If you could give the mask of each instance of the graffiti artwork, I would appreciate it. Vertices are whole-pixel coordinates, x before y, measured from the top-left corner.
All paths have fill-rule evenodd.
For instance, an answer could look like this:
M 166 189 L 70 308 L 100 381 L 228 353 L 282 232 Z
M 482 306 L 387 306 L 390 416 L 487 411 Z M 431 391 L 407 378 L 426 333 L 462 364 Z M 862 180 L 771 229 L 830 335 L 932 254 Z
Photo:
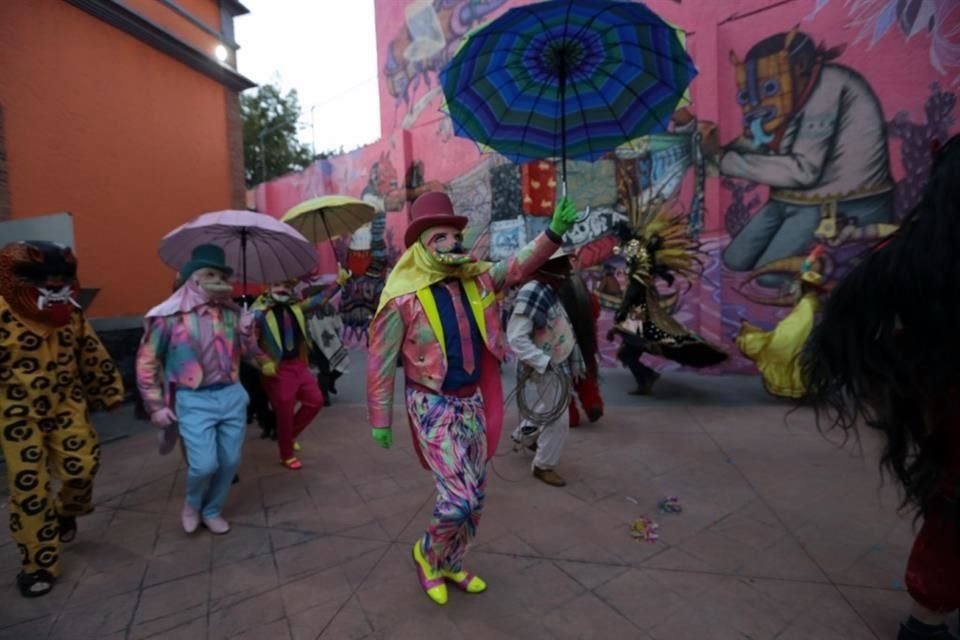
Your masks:
M 829 49 L 816 45 L 810 35 L 795 30 L 772 35 L 752 47 L 742 62 L 733 51 L 729 59 L 736 66 L 738 103 L 743 113 L 743 134 L 722 152 L 719 168 L 721 175 L 744 179 L 771 187 L 769 200 L 736 235 L 723 253 L 724 264 L 733 271 L 749 272 L 787 258 L 805 255 L 817 240 L 834 240 L 844 227 L 892 223 L 894 219 L 893 181 L 891 176 L 885 120 L 880 102 L 868 82 L 857 72 L 836 62 L 843 47 Z M 778 288 L 791 277 L 773 269 L 755 279 L 760 287 Z
M 501 260 L 517 254 L 526 242 L 525 226 L 522 218 L 519 217 L 513 220 L 504 220 L 491 222 L 490 231 L 489 260 Z
M 405 6 L 406 28 L 390 42 L 383 69 L 390 95 L 396 99 L 397 103 L 409 106 L 410 100 L 421 84 L 429 88 L 436 78 L 432 78 L 454 53 L 462 36 L 479 23 L 488 19 L 491 12 L 506 4 L 506 0 L 415 0 Z
M 820 245 L 822 274 L 827 290 L 878 240 L 888 235 L 916 204 L 930 174 L 932 140 L 944 141 L 957 130 L 957 86 L 960 82 L 960 3 L 955 0 L 798 0 L 780 3 L 739 0 L 734 14 L 728 3 L 676 3 L 648 0 L 654 10 L 666 6 L 691 37 L 689 47 L 701 73 L 667 131 L 630 142 L 593 163 L 568 162 L 568 191 L 582 217 L 564 240 L 576 248 L 585 278 L 606 303 L 599 324 L 604 332 L 627 287 L 623 257 L 611 256 L 616 226 L 625 221 L 636 228 L 649 206 L 667 203 L 685 217 L 686 232 L 702 249 L 703 275 L 694 286 L 659 292 L 679 321 L 735 355 L 734 338 L 743 319 L 770 329 L 790 310 L 790 286 L 812 248 Z M 385 138 L 362 150 L 320 161 L 301 174 L 281 178 L 256 194 L 259 209 L 282 212 L 301 200 L 322 193 L 359 194 L 377 209 L 375 222 L 336 243 L 336 255 L 354 274 L 342 292 L 341 308 L 350 344 L 362 344 L 388 270 L 401 252 L 407 205 L 422 193 L 444 189 L 471 223 L 467 239 L 475 256 L 493 259 L 508 257 L 546 228 L 559 197 L 560 169 L 552 157 L 517 166 L 494 154 L 480 155 L 471 142 L 452 137 L 436 76 L 470 30 L 526 0 L 377 0 Z M 704 42 L 715 42 L 731 55 L 721 60 L 696 52 Z M 723 370 L 753 371 L 752 363 L 734 355 Z M 613 353 L 601 345 L 607 365 Z M 660 361 L 658 367 L 680 366 Z
M 888 34 L 898 30 L 907 41 L 916 36 L 925 37 L 930 40 L 929 59 L 931 67 L 945 76 L 950 68 L 960 68 L 960 47 L 956 44 L 960 35 L 960 4 L 953 0 L 872 0 L 852 2 L 844 0 L 844 4 L 848 7 L 852 27 L 860 29 L 854 43 L 869 40 L 869 46 L 873 47 Z M 813 19 L 832 0 L 816 0 L 816 6 L 808 19 Z M 960 84 L 960 72 L 958 72 L 951 84 Z
M 606 235 L 613 233 L 618 224 L 627 221 L 627 217 L 610 207 L 602 207 L 586 210 L 573 228 L 568 231 L 564 238 L 566 246 L 580 247 L 596 240 Z

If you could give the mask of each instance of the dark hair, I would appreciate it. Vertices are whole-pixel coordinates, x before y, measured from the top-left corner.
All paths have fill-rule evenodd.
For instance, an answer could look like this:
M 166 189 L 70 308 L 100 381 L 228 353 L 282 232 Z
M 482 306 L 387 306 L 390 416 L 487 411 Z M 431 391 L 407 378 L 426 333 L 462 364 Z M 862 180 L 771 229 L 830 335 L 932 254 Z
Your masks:
M 920 515 L 929 509 L 942 490 L 945 474 L 960 443 L 960 401 L 955 396 L 960 388 L 960 214 L 960 137 L 955 136 L 939 151 L 924 197 L 891 239 L 871 252 L 834 290 L 825 307 L 823 316 L 808 340 L 801 358 L 808 391 L 807 400 L 816 410 L 818 428 L 839 428 L 854 435 L 860 422 L 883 433 L 885 442 L 880 464 L 904 488 L 902 507 L 915 507 Z

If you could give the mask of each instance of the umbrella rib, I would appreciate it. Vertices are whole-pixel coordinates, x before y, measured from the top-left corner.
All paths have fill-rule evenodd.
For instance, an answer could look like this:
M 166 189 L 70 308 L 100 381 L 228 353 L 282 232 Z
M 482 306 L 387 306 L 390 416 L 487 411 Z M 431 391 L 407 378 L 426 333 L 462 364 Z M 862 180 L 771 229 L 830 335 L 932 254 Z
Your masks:
M 604 101 L 604 105 L 610 113 L 613 121 L 621 132 L 624 142 L 628 142 L 632 139 L 630 134 L 625 130 L 619 118 L 609 103 Z M 635 97 L 642 103 L 647 106 L 645 101 L 642 97 L 638 96 L 634 93 Z M 588 81 L 595 91 L 599 91 L 590 78 Z
M 674 55 L 667 53 L 660 49 L 651 48 L 643 45 L 638 42 L 617 42 L 621 45 L 629 45 L 634 46 L 653 55 L 664 59 L 672 63 L 678 61 Z M 689 55 L 685 48 L 681 45 L 679 39 L 676 35 L 677 29 L 673 29 L 665 23 L 662 25 L 643 25 L 652 28 L 662 28 L 668 30 L 677 42 L 684 54 L 689 57 Z M 620 28 L 624 26 L 633 26 L 628 24 L 612 25 L 603 31 L 597 32 L 598 36 L 602 36 L 614 29 Z
M 600 39 L 612 30 L 627 27 L 639 32 L 639 27 L 646 27 L 651 29 L 658 28 L 662 28 L 670 31 L 672 36 L 676 38 L 676 34 L 677 28 L 673 28 L 665 22 L 662 21 L 658 24 L 622 22 L 612 24 L 605 29 L 595 32 Z M 676 58 L 657 49 L 653 49 L 642 45 L 637 42 L 618 42 L 617 45 L 632 45 L 653 55 L 664 59 L 670 62 L 677 62 Z M 588 23 L 584 24 L 575 37 L 579 37 L 586 33 L 587 28 L 599 17 L 604 13 L 611 9 L 620 7 L 609 6 L 604 8 L 592 17 Z M 688 55 L 685 49 L 681 46 L 681 50 Z M 676 42 L 679 44 L 679 37 Z
M 536 106 L 540 102 L 547 87 L 545 83 L 541 84 L 539 93 L 527 115 L 527 120 L 524 126 L 521 136 L 519 146 L 523 148 L 526 136 L 529 130 L 531 121 L 536 110 Z M 554 139 L 557 138 L 555 134 Z
M 656 80 L 657 82 L 666 86 L 673 86 L 672 83 L 665 82 L 657 75 L 649 71 L 646 67 L 639 64 L 633 60 L 621 57 L 611 57 L 609 61 L 639 69 L 642 73 Z M 646 52 L 655 53 L 654 50 L 642 46 L 636 43 L 630 43 L 624 42 L 619 45 L 626 47 L 633 47 Z M 689 66 L 682 61 L 675 58 L 668 58 L 664 56 L 658 56 L 667 59 L 668 62 L 675 63 L 681 63 L 685 66 Z M 696 70 L 694 66 L 693 74 L 687 84 L 696 76 Z
M 598 73 L 602 73 L 606 77 L 614 80 L 620 84 L 640 102 L 641 102 L 649 112 L 656 113 L 655 109 L 651 108 L 645 98 L 640 94 L 638 94 L 634 88 L 616 76 L 608 72 L 597 69 Z M 678 99 L 682 98 L 685 88 L 678 93 L 670 86 L 672 95 L 675 95 Z M 592 79 L 586 79 L 598 94 L 599 90 L 594 83 Z M 609 103 L 604 105 L 610 109 Z M 610 113 L 613 113 L 612 108 Z
M 517 99 L 524 96 L 526 89 L 537 84 L 536 79 L 531 79 L 511 101 L 507 106 L 506 111 L 510 110 Z M 501 118 L 497 118 L 496 124 L 493 128 L 487 135 L 485 139 L 479 142 L 483 145 L 493 147 L 489 142 L 503 123 Z M 520 157 L 526 154 L 514 154 Z M 484 98 L 484 102 L 486 102 L 488 98 Z
M 260 242 L 253 242 L 252 244 L 257 258 L 257 262 L 259 266 L 259 272 L 261 280 L 266 280 L 266 270 L 264 266 L 264 261 L 261 255 L 260 246 Z M 259 284 L 269 284 L 266 282 L 262 282 Z M 248 248 L 250 245 L 248 243 Z
M 579 91 L 574 90 L 574 94 L 580 107 L 581 118 L 587 136 L 585 137 L 591 161 L 595 159 L 595 155 L 591 138 L 588 120 L 585 114 L 585 110 Z M 616 115 L 608 106 L 608 109 L 615 118 L 616 120 Z
M 467 55 L 467 49 L 462 50 L 463 54 L 459 54 L 443 69 L 443 73 L 449 73 L 452 69 L 456 69 L 469 61 L 477 61 L 499 53 L 519 53 L 518 49 L 514 47 L 504 48 L 496 47 L 498 48 L 491 49 L 474 54 Z M 510 35 L 517 35 L 515 34 L 507 34 Z
M 443 71 L 447 72 L 453 68 L 460 66 L 469 60 L 475 60 L 498 53 L 512 53 L 518 51 L 513 47 L 502 49 L 498 48 L 471 55 L 460 54 L 468 49 L 470 40 L 455 56 L 455 60 L 451 61 Z M 489 30 L 482 33 L 479 40 L 485 40 L 506 35 L 518 38 L 528 44 L 532 43 L 534 39 L 519 31 L 499 30 Z M 545 31 L 549 31 L 550 27 L 536 12 L 528 8 L 535 5 L 524 5 L 511 10 L 522 11 L 528 16 L 532 17 L 539 22 Z M 566 27 L 569 23 L 569 17 L 573 4 L 569 2 L 563 25 L 564 29 L 563 38 L 567 37 Z M 590 22 L 601 14 L 597 13 Z M 605 12 L 607 8 L 604 8 L 601 13 Z M 520 68 L 527 68 L 524 64 Z M 457 56 L 461 59 L 456 60 Z

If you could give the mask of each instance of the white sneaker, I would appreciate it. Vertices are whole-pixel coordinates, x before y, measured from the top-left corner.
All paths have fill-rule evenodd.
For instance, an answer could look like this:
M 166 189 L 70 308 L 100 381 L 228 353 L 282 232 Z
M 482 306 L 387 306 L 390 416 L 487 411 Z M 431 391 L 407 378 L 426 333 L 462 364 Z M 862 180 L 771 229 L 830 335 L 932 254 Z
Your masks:
M 218 515 L 219 516 L 207 517 L 203 517 L 202 521 L 204 526 L 212 533 L 216 535 L 224 535 L 230 531 L 230 525 L 223 517 Z
M 181 521 L 184 531 L 189 534 L 194 533 L 198 528 L 200 520 L 200 512 L 185 502 L 181 514 Z

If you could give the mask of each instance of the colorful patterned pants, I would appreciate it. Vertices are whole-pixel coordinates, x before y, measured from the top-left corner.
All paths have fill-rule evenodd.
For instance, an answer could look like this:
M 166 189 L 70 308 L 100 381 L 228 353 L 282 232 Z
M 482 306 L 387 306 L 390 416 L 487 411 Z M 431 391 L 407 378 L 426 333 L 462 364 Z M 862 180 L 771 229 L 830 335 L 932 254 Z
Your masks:
M 41 428 L 39 421 L 28 418 L 0 418 L 0 441 L 6 462 L 9 488 L 9 527 L 20 552 L 24 572 L 30 573 L 42 568 L 57 576 L 59 572 L 59 527 L 57 516 L 78 516 L 93 512 L 92 495 L 94 477 L 99 467 L 100 448 L 96 433 L 82 413 L 61 412 L 52 423 Z M 58 494 L 52 494 L 51 466 L 54 477 L 63 483 Z M 44 424 L 52 419 L 43 419 Z
M 483 402 L 479 392 L 467 398 L 432 394 L 408 388 L 406 394 L 408 414 L 425 460 L 434 475 L 437 489 L 437 498 L 432 518 L 423 539 L 424 556 L 434 567 L 459 571 L 470 541 L 475 536 L 482 510 L 485 494 L 487 452 Z

